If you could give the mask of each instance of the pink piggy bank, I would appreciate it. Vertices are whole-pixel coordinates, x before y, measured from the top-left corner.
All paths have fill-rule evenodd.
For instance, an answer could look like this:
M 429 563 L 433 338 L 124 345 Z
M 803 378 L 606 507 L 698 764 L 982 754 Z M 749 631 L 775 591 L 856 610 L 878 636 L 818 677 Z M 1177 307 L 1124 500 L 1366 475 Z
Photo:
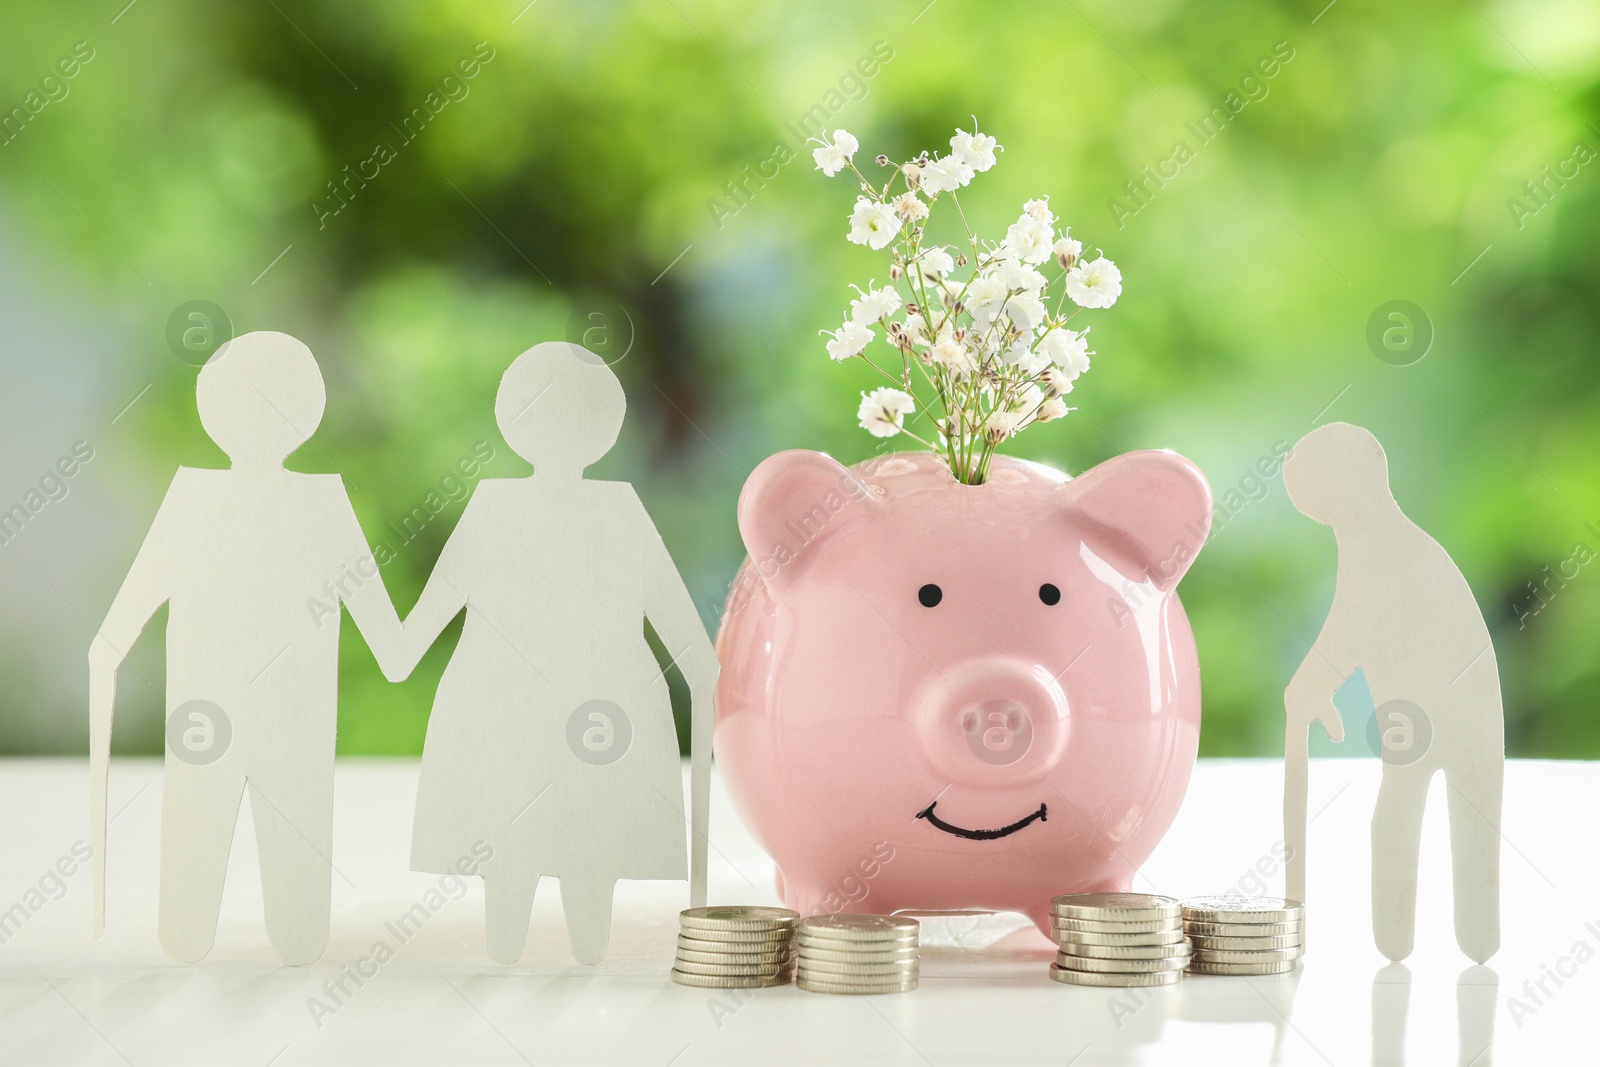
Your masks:
M 736 578 L 719 631 L 714 750 L 739 814 L 777 863 L 779 895 L 800 913 L 972 909 L 1021 911 L 1047 933 L 1051 898 L 1062 893 L 1125 890 L 1177 814 L 1197 753 L 1201 706 L 1197 657 L 1191 630 L 1174 588 L 1207 538 L 1212 514 L 1210 487 L 1193 463 L 1168 451 L 1139 451 L 1113 458 L 1075 479 L 1037 464 L 996 457 L 985 485 L 961 486 L 932 454 L 898 454 L 847 468 L 819 452 L 786 451 L 761 463 L 743 488 L 737 518 L 749 556 Z

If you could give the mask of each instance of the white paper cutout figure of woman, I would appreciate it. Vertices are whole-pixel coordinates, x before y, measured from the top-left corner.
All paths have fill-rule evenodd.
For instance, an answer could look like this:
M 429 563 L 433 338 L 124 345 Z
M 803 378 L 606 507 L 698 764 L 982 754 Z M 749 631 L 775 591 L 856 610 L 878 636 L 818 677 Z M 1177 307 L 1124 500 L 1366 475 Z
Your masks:
M 557 875 L 574 957 L 581 963 L 599 963 L 608 945 L 614 884 L 619 879 L 680 879 L 686 876 L 680 761 L 666 679 L 643 635 L 647 618 L 690 685 L 695 751 L 707 754 L 716 658 L 695 606 L 631 484 L 583 479 L 583 471 L 610 451 L 622 424 L 626 404 L 620 383 L 601 359 L 577 345 L 550 341 L 524 352 L 505 373 L 496 399 L 496 417 L 507 444 L 536 468 L 528 478 L 482 479 L 441 554 L 419 602 L 404 623 L 408 662 L 414 662 L 464 606 L 465 628 L 437 691 L 427 733 L 418 790 L 411 863 L 416 871 L 445 872 L 486 843 L 494 854 L 480 869 L 485 882 L 487 947 L 494 960 L 512 964 L 522 955 L 536 884 L 542 875 Z M 703 815 L 708 795 L 708 756 L 704 783 L 697 760 L 694 787 L 697 883 L 704 885 Z
M 1333 741 L 1343 741 L 1343 722 L 1331 696 L 1359 667 L 1367 679 L 1382 732 L 1383 780 L 1371 824 L 1373 932 L 1376 945 L 1390 960 L 1404 960 L 1413 948 L 1420 834 L 1430 780 L 1441 771 L 1447 787 L 1457 944 L 1468 957 L 1481 964 L 1499 948 L 1499 861 L 1504 762 L 1504 722 L 1498 668 L 1489 632 L 1468 583 L 1445 550 L 1402 512 L 1390 489 L 1385 452 L 1369 430 L 1345 423 L 1329 423 L 1308 433 L 1292 449 L 1283 466 L 1284 484 L 1296 509 L 1333 530 L 1337 546 L 1337 580 L 1328 618 L 1284 693 L 1287 716 L 1285 806 L 1288 894 L 1302 898 L 1305 882 L 1306 737 L 1311 721 L 1321 722 Z
M 283 333 L 255 332 L 231 340 L 198 372 L 197 403 L 201 424 L 232 461 L 229 469 L 180 468 L 91 649 L 91 813 L 95 861 L 95 932 L 98 937 L 104 918 L 105 797 L 117 669 L 144 625 L 167 602 L 167 748 L 163 779 L 159 938 L 168 955 L 186 963 L 200 960 L 213 944 L 227 864 L 243 791 L 248 787 L 259 850 L 266 929 L 277 953 L 288 964 L 310 963 L 321 955 L 329 934 L 333 798 L 340 602 L 345 604 L 391 681 L 399 678 L 400 626 L 339 475 L 288 472 L 282 462 L 311 436 L 324 414 L 325 390 L 318 366 L 306 345 Z

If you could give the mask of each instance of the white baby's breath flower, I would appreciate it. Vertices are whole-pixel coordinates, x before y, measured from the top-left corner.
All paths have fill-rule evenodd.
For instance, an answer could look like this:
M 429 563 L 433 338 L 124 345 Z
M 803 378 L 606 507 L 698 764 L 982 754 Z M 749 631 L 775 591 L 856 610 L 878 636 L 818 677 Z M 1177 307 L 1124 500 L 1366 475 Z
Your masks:
M 991 444 L 997 444 L 1015 434 L 1021 426 L 1024 416 L 1020 412 L 1001 409 L 996 409 L 990 413 L 985 421 L 983 429 L 985 436 Z
M 1016 259 L 1005 259 L 995 268 L 998 275 L 1010 290 L 1036 293 L 1044 287 L 1047 280 L 1041 272 Z
M 903 429 L 904 417 L 915 411 L 915 401 L 907 392 L 890 387 L 879 387 L 869 394 L 864 392 L 858 410 L 858 421 L 860 426 L 876 437 L 887 438 L 897 435 Z
M 1058 327 L 1049 333 L 1041 341 L 1040 348 L 1047 353 L 1052 363 L 1062 371 L 1070 381 L 1089 369 L 1090 365 L 1086 331 L 1081 333 Z
M 985 325 L 992 322 L 999 314 L 1009 293 L 1008 288 L 1002 280 L 992 273 L 985 272 L 978 275 L 967 289 L 965 301 L 974 320 Z
M 1057 397 L 1073 390 L 1073 379 L 1060 369 L 1052 365 L 1048 365 L 1048 357 L 1046 357 L 1046 365 L 1038 372 L 1040 384 L 1050 396 Z
M 1122 287 L 1122 276 L 1115 264 L 1102 256 L 1096 260 L 1078 265 L 1068 272 L 1064 280 L 1067 295 L 1084 308 L 1104 308 L 1112 306 L 1120 295 Z
M 914 192 L 908 191 L 893 199 L 892 204 L 896 214 L 907 221 L 914 221 L 927 218 L 929 214 L 929 206 Z
M 891 241 L 901 228 L 901 221 L 890 205 L 874 201 L 862 195 L 857 200 L 850 219 L 851 227 L 848 238 L 852 243 L 863 244 L 874 250 L 882 249 Z
M 916 261 L 920 269 L 925 275 L 940 276 L 946 275 L 955 269 L 954 260 L 948 252 L 941 247 L 935 247 L 922 250 Z
M 1072 267 L 1082 253 L 1082 243 L 1068 236 L 1063 236 L 1054 243 L 1052 250 L 1062 268 L 1067 269 Z
M 1022 215 L 1041 221 L 1047 225 L 1053 226 L 1056 219 L 1048 205 L 1048 197 L 1044 198 L 1034 199 L 1025 202 Z
M 915 344 L 919 346 L 925 346 L 930 343 L 925 320 L 920 313 L 908 312 L 901 324 L 901 332 Z
M 1039 297 L 1030 292 L 1021 292 L 1009 297 L 1005 304 L 1005 312 L 1010 321 L 1025 333 L 1029 334 L 1045 321 L 1046 310 Z
M 847 319 L 838 330 L 826 335 L 831 338 L 825 347 L 829 357 L 835 361 L 842 361 L 860 353 L 872 339 L 873 335 L 871 331 L 865 324 Z
M 1053 233 L 1051 224 L 1044 220 L 1025 213 L 1008 228 L 1002 247 L 1006 255 L 1030 265 L 1036 265 L 1050 256 Z
M 976 370 L 976 362 L 971 351 L 963 341 L 955 337 L 953 332 L 948 326 L 941 330 L 937 339 L 928 352 L 928 358 L 931 362 L 945 367 L 957 375 L 967 375 Z
M 852 320 L 857 323 L 868 324 L 881 321 L 899 309 L 902 303 L 899 293 L 890 285 L 882 288 L 870 289 L 851 302 Z
M 1040 405 L 1034 417 L 1037 422 L 1048 422 L 1065 416 L 1068 411 L 1066 403 L 1058 396 L 1052 396 Z
M 1011 405 L 1012 410 L 1016 411 L 1027 417 L 1031 417 L 1037 408 L 1046 401 L 1045 395 L 1042 389 L 1036 384 L 1029 383 L 1014 399 Z
M 1040 348 L 1033 345 L 1026 335 L 1016 340 L 1002 356 L 1004 362 L 1017 368 L 1022 374 L 1030 377 L 1037 376 L 1051 366 L 1050 357 Z
M 964 187 L 970 182 L 974 172 L 972 167 L 953 156 L 947 156 L 935 160 L 922 167 L 920 178 L 921 188 L 930 196 Z
M 975 132 L 970 134 L 958 129 L 950 141 L 953 156 L 962 164 L 976 172 L 982 172 L 991 168 L 996 162 L 995 151 L 999 148 L 994 137 Z
M 833 142 L 814 149 L 813 154 L 817 169 L 822 170 L 826 176 L 833 176 L 846 166 L 859 147 L 857 139 L 845 130 L 834 130 Z

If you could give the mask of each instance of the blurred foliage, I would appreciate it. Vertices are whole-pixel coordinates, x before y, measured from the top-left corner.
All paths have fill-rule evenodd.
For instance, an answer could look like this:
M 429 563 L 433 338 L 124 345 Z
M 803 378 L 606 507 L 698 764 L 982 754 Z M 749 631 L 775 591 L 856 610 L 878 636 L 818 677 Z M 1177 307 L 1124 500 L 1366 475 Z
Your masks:
M 94 55 L 0 150 L 0 207 L 27 245 L 17 253 L 89 283 L 137 341 L 134 363 L 109 373 L 156 387 L 131 415 L 147 453 L 148 481 L 127 490 L 135 509 L 151 511 L 175 464 L 219 462 L 194 417 L 193 371 L 166 350 L 166 318 L 187 299 L 215 300 L 240 330 L 279 328 L 311 344 L 329 382 L 328 416 L 296 466 L 341 472 L 375 542 L 482 439 L 496 449 L 487 477 L 526 470 L 497 436 L 491 409 L 499 374 L 515 354 L 603 307 L 633 345 L 618 367 L 633 408 L 622 442 L 596 473 L 635 481 L 712 627 L 740 553 L 733 508 L 745 473 L 775 449 L 808 446 L 855 461 L 874 446 L 852 419 L 865 368 L 830 365 L 819 337 L 882 258 L 844 242 L 850 188 L 813 171 L 808 152 L 756 181 L 791 124 L 819 103 L 872 154 L 937 149 L 974 114 L 1006 150 L 962 199 L 979 233 L 998 234 L 1028 196 L 1045 195 L 1075 235 L 1117 260 L 1127 280 L 1120 304 L 1093 317 L 1096 363 L 1072 397 L 1082 412 L 1026 434 L 1014 451 L 1078 472 L 1122 450 L 1160 445 L 1185 452 L 1237 503 L 1182 588 L 1204 663 L 1206 754 L 1264 754 L 1280 750 L 1283 690 L 1332 596 L 1332 535 L 1292 512 L 1277 478 L 1252 479 L 1253 465 L 1324 418 L 1362 422 L 1385 440 L 1400 502 L 1457 557 L 1490 619 L 1506 683 L 1509 751 L 1518 756 L 1599 757 L 1600 565 L 1565 566 L 1579 544 L 1600 553 L 1599 160 L 1573 166 L 1575 145 L 1600 150 L 1600 9 L 1584 1 L 1262 3 L 892 3 L 611 0 L 469 3 L 411 0 L 107 3 L 12 3 L 0 19 L 0 107 L 20 106 L 81 40 Z M 449 638 L 406 685 L 388 686 L 350 624 L 345 624 L 341 752 L 417 753 Z M 1408 367 L 1380 362 L 1366 344 L 1368 316 L 1394 298 L 1422 305 L 1435 332 L 1427 357 Z M 454 501 L 383 569 L 392 596 L 408 610 L 462 506 Z M 394 155 L 332 215 L 330 189 L 382 144 Z M 1162 167 L 1182 140 L 1192 155 L 1133 204 L 1123 184 Z M 1233 93 L 1245 103 L 1209 142 L 1190 127 Z M 446 101 L 408 141 L 403 123 L 433 92 Z M 893 54 L 869 79 L 850 73 L 880 40 Z M 1293 53 L 1268 79 L 1255 66 L 1282 41 Z M 494 58 L 451 88 L 480 41 Z

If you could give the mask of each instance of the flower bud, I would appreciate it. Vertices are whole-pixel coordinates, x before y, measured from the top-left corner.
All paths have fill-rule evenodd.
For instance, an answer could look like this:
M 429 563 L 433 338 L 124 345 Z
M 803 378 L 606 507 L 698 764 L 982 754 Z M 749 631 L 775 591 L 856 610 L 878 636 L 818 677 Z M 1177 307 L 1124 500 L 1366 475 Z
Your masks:
M 897 282 L 904 276 L 904 269 L 898 264 L 892 264 L 888 273 L 891 282 Z
M 908 162 L 901 167 L 901 171 L 906 180 L 908 188 L 915 189 L 920 187 L 920 172 L 921 168 L 915 163 Z
M 968 261 L 967 257 L 965 253 L 961 253 L 956 257 L 955 264 L 958 267 L 964 267 L 967 265 Z
M 1056 258 L 1059 265 L 1064 269 L 1069 269 L 1075 264 L 1077 257 L 1074 255 L 1066 252 L 1062 252 L 1057 254 Z
M 874 161 L 880 166 L 886 166 L 889 162 L 889 158 L 884 154 L 879 154 Z

